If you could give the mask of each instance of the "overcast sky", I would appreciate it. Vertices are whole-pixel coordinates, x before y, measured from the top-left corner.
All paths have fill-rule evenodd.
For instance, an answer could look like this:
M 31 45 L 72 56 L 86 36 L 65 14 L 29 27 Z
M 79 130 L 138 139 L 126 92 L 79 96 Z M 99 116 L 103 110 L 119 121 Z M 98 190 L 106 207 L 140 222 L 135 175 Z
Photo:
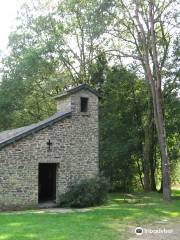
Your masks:
M 2 50 L 4 51 L 8 42 L 8 37 L 9 33 L 13 30 L 13 26 L 15 26 L 16 22 L 15 20 L 17 15 L 17 11 L 19 10 L 23 3 L 31 2 L 33 0 L 0 0 L 0 51 Z M 61 0 L 55 0 L 34 0 L 34 2 L 37 6 L 40 3 L 42 7 L 43 8 L 49 11 L 50 8 L 58 2 Z
M 13 25 L 15 24 L 15 20 L 18 7 L 19 0 L 0 0 L 0 50 L 4 50 L 7 44 L 8 40 L 8 35 L 12 29 Z

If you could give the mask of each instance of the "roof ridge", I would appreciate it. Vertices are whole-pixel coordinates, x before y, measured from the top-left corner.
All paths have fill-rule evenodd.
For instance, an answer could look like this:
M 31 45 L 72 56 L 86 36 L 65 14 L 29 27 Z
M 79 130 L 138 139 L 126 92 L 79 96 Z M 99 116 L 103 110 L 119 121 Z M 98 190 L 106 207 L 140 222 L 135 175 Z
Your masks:
M 88 90 L 94 94 L 99 97 L 99 93 L 94 89 L 89 86 L 88 84 L 84 83 L 79 85 L 66 90 L 58 95 L 54 96 L 54 99 L 57 99 L 68 96 L 69 95 L 75 93 L 80 90 L 83 89 L 84 89 Z

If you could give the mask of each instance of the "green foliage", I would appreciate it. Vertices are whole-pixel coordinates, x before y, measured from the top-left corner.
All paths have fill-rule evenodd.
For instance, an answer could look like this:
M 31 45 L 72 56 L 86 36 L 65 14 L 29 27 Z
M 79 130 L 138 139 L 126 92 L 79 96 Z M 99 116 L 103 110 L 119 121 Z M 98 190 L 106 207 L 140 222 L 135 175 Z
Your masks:
M 127 55 L 136 54 L 132 45 L 131 33 L 134 26 L 125 11 L 121 11 L 121 3 L 115 1 L 101 0 L 80 1 L 76 0 L 66 0 L 60 1 L 59 5 L 47 11 L 47 6 L 51 6 L 51 0 L 34 2 L 31 7 L 28 2 L 23 6 L 16 30 L 9 35 L 9 51 L 2 61 L 0 85 L 0 131 L 7 129 L 19 127 L 42 120 L 55 112 L 55 104 L 52 97 L 69 86 L 75 86 L 84 82 L 89 84 L 98 89 L 101 95 L 100 104 L 100 166 L 103 173 L 110 178 L 112 190 L 131 191 L 143 186 L 143 162 L 144 128 L 147 117 L 147 105 L 148 99 L 146 83 L 132 72 L 122 67 L 116 67 L 122 62 L 119 56 L 125 45 L 129 50 Z M 179 181 L 178 163 L 179 151 L 180 107 L 179 100 L 179 39 L 177 38 L 174 44 L 174 49 L 169 65 L 164 65 L 163 93 L 164 97 L 164 109 L 169 156 L 171 164 L 173 182 Z M 161 180 L 161 170 L 160 155 L 155 131 L 154 138 L 153 156 L 156 170 L 156 178 Z M 166 46 L 158 29 L 157 34 L 159 48 Z M 141 2 L 146 13 L 148 3 Z M 141 45 L 138 50 L 143 50 Z M 171 37 L 168 32 L 167 38 Z M 122 44 L 125 40 L 127 45 Z
M 166 125 L 166 132 L 168 145 L 169 157 L 171 164 L 171 177 L 172 183 L 179 183 L 180 181 L 180 177 L 179 173 L 180 169 L 180 158 L 180 146 L 179 142 L 180 136 L 180 101 L 179 94 L 180 84 L 179 80 L 180 74 L 180 70 L 179 66 L 180 60 L 180 43 L 178 37 L 174 43 L 174 50 L 170 62 L 167 66 L 166 79 L 166 81 L 164 85 L 164 92 L 163 90 L 164 100 L 165 115 Z
M 61 195 L 59 199 L 60 201 L 59 205 L 62 207 L 81 207 L 79 208 L 94 206 L 102 204 L 106 199 L 109 188 L 109 184 L 106 178 L 102 177 L 95 177 L 97 178 L 86 179 L 81 181 L 77 184 L 71 185 L 68 190 L 65 194 Z
M 90 83 L 101 91 L 101 86 L 103 83 L 106 77 L 108 69 L 108 64 L 107 59 L 105 53 L 100 51 L 100 52 L 97 53 L 97 56 L 96 61 L 92 62 L 94 63 L 89 64 L 89 70 L 90 79 Z
M 0 87 L 0 96 L 1 100 L 0 105 L 0 129 L 3 129 L 13 127 L 18 127 L 38 121 L 48 116 L 53 113 L 55 109 L 54 104 L 51 97 L 56 90 L 53 81 L 49 83 L 49 79 L 53 77 L 54 70 L 52 69 L 55 67 L 54 62 L 50 63 L 41 56 L 42 52 L 38 51 L 34 49 L 24 49 L 22 53 L 19 53 L 20 59 L 18 60 L 13 54 L 5 60 L 4 67 L 4 73 L 2 77 L 2 81 Z M 56 79 L 56 85 L 60 85 L 59 84 Z
M 99 54 L 97 39 L 94 35 L 95 30 L 92 26 L 92 16 L 93 12 L 102 12 L 110 6 L 103 0 L 100 7 L 94 0 L 89 2 L 79 1 L 70 1 L 63 1 L 52 11 L 43 11 L 43 3 L 37 3 L 34 7 L 27 3 L 23 5 L 16 30 L 9 35 L 9 50 L 7 55 L 3 60 L 2 76 L 0 88 L 0 130 L 18 127 L 42 120 L 55 112 L 55 105 L 51 97 L 70 85 L 76 85 L 83 82 L 96 84 L 98 77 L 103 74 L 103 70 L 97 70 L 95 58 L 98 54 L 99 66 L 105 62 L 103 54 Z
M 20 33 L 18 31 L 11 34 L 9 40 L 9 47 L 11 51 L 8 56 L 3 59 L 3 73 L 0 88 L 0 129 L 13 128 L 33 123 L 43 119 L 54 113 L 55 109 L 55 105 L 52 99 L 52 96 L 62 90 L 66 84 L 68 84 L 66 73 L 61 73 L 57 72 L 58 62 L 49 54 L 51 49 L 50 49 L 49 45 L 44 45 L 37 42 L 36 36 L 32 36 L 31 34 Z
M 142 147 L 144 135 L 143 128 L 143 119 L 145 112 L 147 92 L 143 81 L 137 78 L 135 74 L 123 68 L 115 68 L 109 69 L 106 80 L 102 86 L 101 90 L 102 92 L 102 97 L 100 103 L 100 165 L 101 169 L 106 176 L 110 177 L 111 183 L 114 190 L 128 191 L 132 190 L 139 185 L 140 188 L 139 173 L 139 164 L 142 171 Z

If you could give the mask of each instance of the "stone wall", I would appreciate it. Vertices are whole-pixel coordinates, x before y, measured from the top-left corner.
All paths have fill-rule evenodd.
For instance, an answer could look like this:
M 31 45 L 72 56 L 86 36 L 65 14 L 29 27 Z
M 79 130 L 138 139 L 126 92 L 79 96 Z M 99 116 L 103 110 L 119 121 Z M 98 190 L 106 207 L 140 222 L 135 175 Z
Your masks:
M 70 111 L 71 107 L 71 97 L 69 96 L 65 96 L 67 97 L 64 97 L 59 100 L 57 98 L 56 102 L 57 100 L 57 111 L 66 112 L 66 111 Z
M 98 98 L 89 91 L 82 90 L 71 96 L 72 111 L 72 116 L 65 119 L 61 120 L 53 125 L 37 132 L 3 148 L 0 152 L 0 209 L 9 208 L 21 208 L 33 206 L 37 206 L 38 202 L 38 167 L 39 163 L 57 163 L 57 195 L 56 199 L 58 200 L 58 196 L 66 190 L 70 184 L 78 181 L 81 179 L 97 175 L 99 170 L 98 143 Z M 80 113 L 80 97 L 85 95 L 85 96 L 89 97 L 89 110 L 87 114 Z M 46 143 L 50 138 L 52 144 L 50 152 Z

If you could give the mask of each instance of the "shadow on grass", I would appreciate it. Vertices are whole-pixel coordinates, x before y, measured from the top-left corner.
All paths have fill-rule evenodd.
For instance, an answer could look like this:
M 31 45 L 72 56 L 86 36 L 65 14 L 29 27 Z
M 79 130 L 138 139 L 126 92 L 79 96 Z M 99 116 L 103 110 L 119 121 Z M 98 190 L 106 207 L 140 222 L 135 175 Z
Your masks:
M 173 189 L 172 192 L 172 199 L 175 200 L 180 200 L 180 190 L 178 189 Z
M 89 208 L 89 211 L 81 212 L 76 211 L 67 213 L 57 213 L 57 214 L 49 212 L 27 211 L 20 213 L 0 213 L 0 240 L 24 240 L 28 239 L 39 240 L 75 240 L 73 239 L 80 240 L 89 239 L 94 240 L 98 239 L 109 240 L 124 239 L 125 230 L 129 224 L 138 224 L 151 222 L 164 219 L 170 219 L 174 217 L 180 217 L 179 208 L 180 210 L 180 202 L 176 199 L 169 203 L 165 203 L 162 199 L 162 195 L 155 193 L 144 194 L 140 193 L 141 194 L 135 194 L 127 195 L 125 199 L 136 199 L 136 203 L 129 202 L 131 203 L 124 202 L 124 194 L 111 194 L 108 201 L 105 205 L 99 207 Z

